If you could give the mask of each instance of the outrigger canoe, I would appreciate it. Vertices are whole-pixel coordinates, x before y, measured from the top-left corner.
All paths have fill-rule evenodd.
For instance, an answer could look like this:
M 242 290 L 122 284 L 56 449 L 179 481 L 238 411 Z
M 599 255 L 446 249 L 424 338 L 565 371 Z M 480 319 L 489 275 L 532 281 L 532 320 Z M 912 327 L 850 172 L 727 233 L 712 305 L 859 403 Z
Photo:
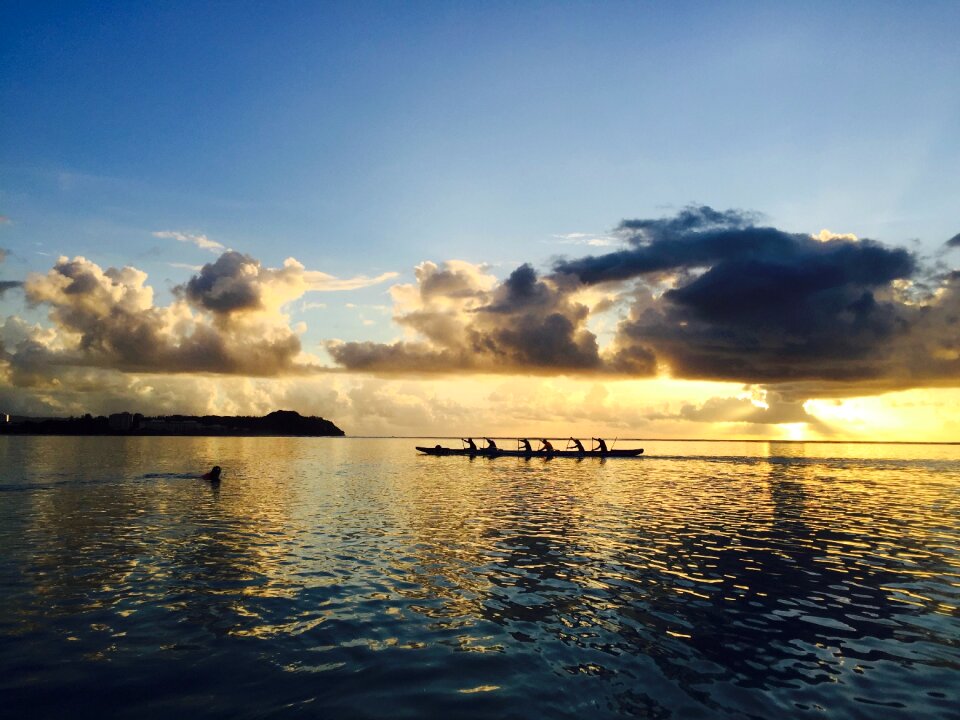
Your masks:
M 444 456 L 448 455 L 490 457 L 537 457 L 550 458 L 554 457 L 585 458 L 632 457 L 638 457 L 644 452 L 643 448 L 625 449 L 613 449 L 605 451 L 595 450 L 555 450 L 551 451 L 539 450 L 528 451 L 522 450 L 493 449 L 479 448 L 475 450 L 467 448 L 448 448 L 439 446 L 431 447 L 416 446 L 417 450 L 427 455 Z

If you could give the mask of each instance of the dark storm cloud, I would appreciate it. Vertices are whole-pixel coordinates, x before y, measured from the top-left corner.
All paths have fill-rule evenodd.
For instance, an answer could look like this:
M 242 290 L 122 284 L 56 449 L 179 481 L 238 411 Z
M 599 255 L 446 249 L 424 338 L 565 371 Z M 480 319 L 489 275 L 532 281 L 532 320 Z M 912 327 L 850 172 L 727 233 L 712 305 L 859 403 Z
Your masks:
M 12 289 L 19 288 L 23 286 L 23 281 L 0 281 L 0 299 L 4 296 L 5 292 Z
M 682 210 L 674 217 L 651 219 L 628 219 L 621 222 L 619 229 L 629 231 L 633 236 L 633 241 L 638 244 L 645 240 L 649 241 L 681 238 L 691 231 L 718 230 L 750 226 L 759 218 L 758 214 L 734 209 L 719 211 L 707 206 L 690 205 Z
M 792 262 L 747 260 L 721 262 L 690 283 L 665 293 L 658 308 L 621 324 L 620 332 L 632 340 L 643 340 L 657 349 L 679 376 L 771 382 L 808 377 L 823 379 L 867 379 L 883 371 L 890 349 L 910 331 L 912 310 L 898 303 L 876 297 L 892 279 L 905 278 L 908 264 L 897 257 L 872 257 L 884 252 L 877 247 L 838 248 L 827 255 L 799 256 Z
M 400 342 L 389 344 L 351 342 L 329 345 L 328 350 L 338 363 L 350 369 L 384 372 L 443 372 L 458 371 L 542 373 L 599 371 L 603 366 L 596 338 L 585 326 L 590 309 L 569 299 L 569 280 L 540 278 L 532 266 L 525 264 L 513 271 L 509 277 L 491 290 L 483 289 L 469 272 L 460 270 L 458 282 L 450 282 L 452 270 L 431 265 L 418 268 L 418 306 L 396 316 L 396 321 L 421 333 L 427 342 Z
M 608 281 L 649 282 L 654 274 L 672 273 L 675 285 L 656 300 L 637 303 L 629 317 L 620 324 L 617 341 L 621 354 L 652 352 L 678 377 L 772 383 L 802 380 L 845 383 L 882 380 L 895 385 L 901 381 L 905 362 L 910 373 L 929 377 L 943 373 L 931 357 L 925 363 L 909 343 L 924 345 L 931 339 L 915 334 L 924 313 L 936 315 L 951 301 L 947 296 L 931 302 L 925 310 L 896 296 L 896 284 L 920 279 L 917 261 L 909 251 L 847 236 L 820 238 L 753 225 L 754 217 L 737 211 L 718 212 L 708 208 L 691 208 L 670 219 L 623 221 L 618 230 L 633 247 L 612 254 L 558 262 L 556 272 L 572 275 L 587 285 Z
M 561 261 L 554 268 L 559 273 L 570 274 L 587 284 L 625 280 L 658 272 L 688 269 L 724 267 L 732 263 L 741 263 L 748 272 L 801 267 L 811 262 L 818 264 L 816 269 L 833 273 L 843 271 L 869 282 L 884 283 L 898 277 L 906 277 L 914 271 L 915 263 L 911 253 L 901 249 L 891 250 L 870 241 L 853 244 L 843 238 L 821 242 L 805 234 L 788 233 L 774 228 L 756 227 L 752 223 L 755 216 L 739 211 L 719 212 L 707 207 L 685 209 L 676 218 L 652 220 L 623 220 L 616 232 L 634 247 L 604 255 Z
M 589 312 L 585 305 L 568 301 L 569 288 L 540 279 L 531 265 L 525 264 L 518 268 L 494 291 L 490 304 L 477 309 L 478 317 L 473 326 L 473 345 L 514 367 L 553 368 L 568 370 L 588 370 L 599 369 L 601 365 L 596 337 L 584 329 Z
M 191 304 L 213 312 L 223 314 L 245 310 L 261 309 L 260 263 L 251 256 L 234 251 L 226 251 L 215 262 L 204 265 L 199 274 L 194 276 L 185 284 L 177 288 Z
M 545 306 L 551 303 L 556 294 L 543 283 L 538 281 L 537 273 L 530 264 L 524 264 L 513 271 L 503 283 L 494 302 L 479 310 L 486 312 L 511 314 L 526 308 Z
M 447 268 L 419 278 L 420 306 L 399 313 L 395 320 L 420 334 L 424 339 L 392 344 L 346 343 L 330 349 L 335 359 L 347 368 L 382 371 L 475 371 L 593 373 L 647 376 L 663 367 L 676 377 L 757 383 L 838 394 L 960 382 L 960 302 L 955 271 L 926 272 L 909 250 L 847 235 L 793 233 L 758 225 L 758 215 L 737 210 L 718 211 L 706 206 L 688 208 L 669 218 L 624 220 L 615 231 L 626 247 L 610 253 L 558 261 L 552 273 L 541 277 L 530 264 L 521 265 L 500 283 L 481 291 Z M 628 314 L 620 320 L 614 340 L 602 350 L 587 325 L 591 312 L 577 298 L 594 287 L 631 300 Z M 473 301 L 455 308 L 436 302 L 456 295 Z M 609 297 L 594 304 L 598 313 L 616 306 Z

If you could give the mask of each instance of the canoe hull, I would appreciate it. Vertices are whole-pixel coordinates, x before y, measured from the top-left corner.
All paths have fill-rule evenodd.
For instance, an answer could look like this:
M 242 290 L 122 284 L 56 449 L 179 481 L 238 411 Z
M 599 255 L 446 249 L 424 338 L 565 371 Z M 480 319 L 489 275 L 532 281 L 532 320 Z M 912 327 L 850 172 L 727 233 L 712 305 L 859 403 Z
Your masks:
M 602 458 L 625 457 L 639 457 L 643 452 L 643 448 L 627 449 L 615 449 L 604 452 L 587 450 L 580 452 L 576 450 L 556 450 L 549 452 L 540 450 L 527 452 L 522 450 L 508 450 L 502 449 L 492 450 L 480 449 L 476 450 L 438 447 L 427 447 L 417 446 L 416 449 L 422 453 L 435 456 L 445 456 L 450 455 L 480 457 L 503 457 L 546 458 L 558 457 L 575 458 Z

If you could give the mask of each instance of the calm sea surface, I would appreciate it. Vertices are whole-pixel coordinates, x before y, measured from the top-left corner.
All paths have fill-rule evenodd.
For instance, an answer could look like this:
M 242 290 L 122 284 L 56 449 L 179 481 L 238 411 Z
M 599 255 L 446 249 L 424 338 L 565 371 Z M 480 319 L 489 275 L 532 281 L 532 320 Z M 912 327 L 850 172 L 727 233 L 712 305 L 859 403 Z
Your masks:
M 581 717 L 716 718 L 960 718 L 960 446 L 932 446 L 647 442 L 645 459 L 594 460 L 438 457 L 417 456 L 411 440 L 264 438 L 96 438 L 0 437 L 0 712 L 29 711 L 32 717 L 225 718 Z M 222 464 L 225 478 L 218 488 L 188 476 Z

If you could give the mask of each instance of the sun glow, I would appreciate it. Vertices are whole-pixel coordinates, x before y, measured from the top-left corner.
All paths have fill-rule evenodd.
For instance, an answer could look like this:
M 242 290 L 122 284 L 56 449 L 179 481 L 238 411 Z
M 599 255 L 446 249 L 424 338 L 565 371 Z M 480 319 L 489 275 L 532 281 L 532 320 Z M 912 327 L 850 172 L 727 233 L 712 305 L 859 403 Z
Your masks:
M 808 439 L 807 434 L 808 425 L 805 423 L 801 423 L 786 423 L 778 425 L 784 432 L 787 440 L 796 441 L 800 441 Z
M 914 389 L 874 396 L 836 399 L 812 399 L 805 402 L 804 409 L 831 429 L 834 435 L 828 437 L 832 439 L 848 439 L 923 442 L 957 442 L 960 438 L 960 423 L 954 410 L 960 403 L 960 390 L 952 388 Z

